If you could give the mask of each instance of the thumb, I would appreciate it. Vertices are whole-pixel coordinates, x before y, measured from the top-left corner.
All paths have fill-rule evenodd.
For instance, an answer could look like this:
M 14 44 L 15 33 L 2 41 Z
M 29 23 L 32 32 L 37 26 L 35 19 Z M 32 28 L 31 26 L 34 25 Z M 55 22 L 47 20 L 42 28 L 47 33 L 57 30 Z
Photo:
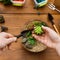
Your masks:
M 44 30 L 49 33 L 51 33 L 53 30 L 52 29 L 48 27 L 42 26 L 43 30 Z
M 43 44 L 44 40 L 42 38 L 42 36 L 38 36 L 34 34 L 31 35 L 38 41 L 42 42 Z
M 12 37 L 12 38 L 7 39 L 6 43 L 8 44 L 16 41 L 18 39 L 16 37 Z
M 60 35 L 58 35 L 55 31 L 48 27 L 42 26 L 43 30 L 46 30 L 44 31 L 48 32 L 49 37 L 56 42 L 59 42 L 60 40 L 59 36 L 60 37 Z

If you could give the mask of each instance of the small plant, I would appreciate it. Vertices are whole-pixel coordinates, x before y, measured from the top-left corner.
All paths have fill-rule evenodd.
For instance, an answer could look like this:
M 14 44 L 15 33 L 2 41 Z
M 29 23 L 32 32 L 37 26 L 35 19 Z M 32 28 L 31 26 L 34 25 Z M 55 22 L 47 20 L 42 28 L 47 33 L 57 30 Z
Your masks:
M 33 37 L 30 37 L 27 39 L 29 44 L 31 45 L 35 45 L 36 41 Z
M 35 21 L 34 23 L 33 21 L 34 27 L 34 33 L 38 35 L 39 35 L 43 34 L 44 30 L 43 32 L 42 26 L 47 26 L 45 22 L 43 22 Z
M 34 33 L 38 35 L 40 35 L 44 32 L 43 31 L 41 26 L 36 26 L 34 29 Z
M 28 37 L 32 35 L 32 32 L 30 31 L 26 33 L 26 37 Z

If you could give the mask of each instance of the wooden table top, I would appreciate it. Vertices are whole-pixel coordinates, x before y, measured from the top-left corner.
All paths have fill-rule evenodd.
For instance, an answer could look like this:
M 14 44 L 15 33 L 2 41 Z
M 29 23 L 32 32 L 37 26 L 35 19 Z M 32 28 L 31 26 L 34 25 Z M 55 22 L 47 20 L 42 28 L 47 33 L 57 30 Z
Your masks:
M 53 14 L 54 20 L 55 23 L 60 33 L 60 15 L 55 11 L 53 11 L 46 7 L 48 6 L 45 6 L 45 8 L 40 8 L 39 10 L 35 10 L 33 9 L 34 5 L 33 6 L 32 0 L 27 0 L 27 2 L 24 8 L 22 9 L 19 8 L 19 9 L 15 7 L 9 6 L 11 7 L 6 7 L 1 4 L 0 5 L 1 11 L 0 9 L 1 14 L 0 15 L 3 15 L 5 19 L 6 23 L 5 21 L 5 24 L 1 24 L 8 27 L 9 29 L 9 31 L 8 32 L 15 35 L 20 33 L 21 31 L 24 27 L 26 22 L 31 21 L 35 19 L 41 20 L 45 22 L 52 28 L 53 28 L 51 24 L 48 20 L 47 18 L 47 14 L 49 12 Z M 54 49 L 47 48 L 46 50 L 40 53 L 33 53 L 26 51 L 23 47 L 21 43 L 21 38 L 20 40 L 19 38 L 17 43 L 12 43 L 12 45 L 10 47 L 11 50 L 8 50 L 6 47 L 5 49 L 0 55 L 0 60 L 60 60 L 60 57 L 59 57 Z M 36 13 L 37 12 L 42 12 L 46 13 L 46 14 L 39 15 L 35 14 L 25 14 L 26 13 Z M 48 1 L 52 2 L 55 0 L 50 0 Z M 19 14 L 22 13 L 23 13 L 23 14 Z M 17 14 L 14 14 L 15 13 Z

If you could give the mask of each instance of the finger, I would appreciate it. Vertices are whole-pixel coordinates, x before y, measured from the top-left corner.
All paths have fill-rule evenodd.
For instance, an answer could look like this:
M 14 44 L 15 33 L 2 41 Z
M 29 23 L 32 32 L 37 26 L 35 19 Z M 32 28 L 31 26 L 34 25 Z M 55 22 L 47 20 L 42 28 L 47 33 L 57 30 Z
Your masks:
M 42 26 L 43 29 L 46 30 L 46 31 L 48 35 L 53 41 L 58 42 L 60 41 L 59 39 L 59 35 L 53 30 L 51 28 Z
M 7 39 L 6 44 L 9 44 L 16 41 L 18 39 L 16 37 L 12 37 L 12 38 Z
M 11 38 L 14 37 L 12 34 L 4 32 L 2 32 L 0 33 L 3 37 L 7 38 Z
M 10 38 L 15 37 L 11 34 L 9 33 L 8 32 L 6 37 Z
M 34 34 L 33 33 L 33 37 L 40 42 L 46 45 L 46 43 L 44 39 L 42 38 L 44 37 L 40 37 Z
M 42 26 L 43 30 L 46 30 L 44 31 L 49 32 L 54 31 L 52 29 L 48 27 Z
M 34 34 L 33 33 L 34 38 L 45 45 L 49 47 L 51 47 L 51 43 L 47 40 L 45 39 L 44 41 L 43 39 L 39 37 Z
M 42 36 L 38 36 L 34 34 L 31 35 L 37 40 L 40 41 L 42 39 L 44 38 Z

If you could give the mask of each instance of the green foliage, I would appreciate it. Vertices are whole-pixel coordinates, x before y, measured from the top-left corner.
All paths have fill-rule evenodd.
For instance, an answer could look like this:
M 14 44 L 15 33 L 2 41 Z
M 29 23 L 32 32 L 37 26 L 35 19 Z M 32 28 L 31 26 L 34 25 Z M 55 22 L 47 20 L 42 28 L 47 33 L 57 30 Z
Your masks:
M 43 22 L 36 21 L 32 23 L 35 25 L 33 26 L 47 26 L 45 22 Z
M 28 33 L 27 31 L 26 37 L 28 37 L 32 35 L 31 31 L 29 31 Z
M 34 38 L 32 37 L 30 37 L 27 39 L 29 44 L 31 45 L 35 45 L 36 42 Z
M 43 33 L 42 26 L 47 26 L 45 22 L 34 21 L 33 23 L 35 28 L 34 27 L 34 32 L 39 35 L 40 34 L 41 35 Z
M 41 21 L 40 26 L 46 26 L 48 25 L 44 22 L 42 22 Z
M 37 26 L 34 28 L 34 32 L 38 35 L 40 35 L 44 32 L 43 31 L 41 26 Z
M 2 1 L 4 5 L 8 5 L 12 4 L 11 1 L 12 0 L 2 0 Z
M 35 21 L 33 22 L 34 26 L 40 26 L 41 25 L 39 21 Z

